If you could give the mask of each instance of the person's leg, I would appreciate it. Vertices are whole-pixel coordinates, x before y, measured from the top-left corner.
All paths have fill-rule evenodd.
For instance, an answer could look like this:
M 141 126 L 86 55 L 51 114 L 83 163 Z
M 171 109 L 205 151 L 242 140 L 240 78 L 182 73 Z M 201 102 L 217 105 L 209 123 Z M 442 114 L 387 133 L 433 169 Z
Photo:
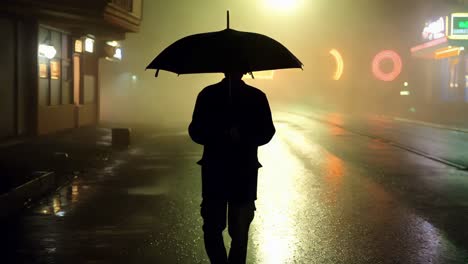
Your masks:
M 229 202 L 228 215 L 228 230 L 232 240 L 231 243 L 231 247 L 229 253 L 229 263 L 236 264 L 241 263 L 245 263 L 246 261 L 248 238 L 249 227 L 254 217 L 255 205 L 254 201 L 240 203 L 238 202 Z
M 204 237 L 205 248 L 208 256 L 212 264 L 223 264 L 227 263 L 227 255 L 223 239 L 222 233 L 226 226 L 227 201 L 212 200 L 208 200 L 204 199 L 201 205 L 201 215 L 204 221 L 203 225 Z

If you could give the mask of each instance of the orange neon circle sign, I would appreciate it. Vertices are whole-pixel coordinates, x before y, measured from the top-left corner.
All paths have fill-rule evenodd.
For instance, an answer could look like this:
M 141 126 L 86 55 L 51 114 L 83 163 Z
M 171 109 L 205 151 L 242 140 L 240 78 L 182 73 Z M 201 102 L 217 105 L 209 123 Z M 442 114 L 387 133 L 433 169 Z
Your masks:
M 389 82 L 394 80 L 401 74 L 402 68 L 402 62 L 401 58 L 398 53 L 392 50 L 385 50 L 378 53 L 374 58 L 372 64 L 372 71 L 375 77 L 380 80 Z M 391 60 L 393 64 L 393 71 L 386 73 L 381 68 L 381 63 L 385 60 Z

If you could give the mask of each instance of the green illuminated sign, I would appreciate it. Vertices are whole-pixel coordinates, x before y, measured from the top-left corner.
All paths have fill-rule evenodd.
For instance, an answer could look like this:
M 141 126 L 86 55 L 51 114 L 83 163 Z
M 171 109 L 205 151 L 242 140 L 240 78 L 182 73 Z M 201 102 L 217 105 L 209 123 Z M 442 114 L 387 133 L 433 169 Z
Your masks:
M 454 16 L 452 22 L 452 33 L 453 35 L 462 36 L 468 36 L 468 16 L 464 14 L 459 16 Z
M 454 17 L 453 25 L 454 29 L 468 29 L 468 17 Z
M 467 29 L 468 27 L 468 20 L 463 20 L 465 21 L 458 21 L 458 28 L 463 29 Z

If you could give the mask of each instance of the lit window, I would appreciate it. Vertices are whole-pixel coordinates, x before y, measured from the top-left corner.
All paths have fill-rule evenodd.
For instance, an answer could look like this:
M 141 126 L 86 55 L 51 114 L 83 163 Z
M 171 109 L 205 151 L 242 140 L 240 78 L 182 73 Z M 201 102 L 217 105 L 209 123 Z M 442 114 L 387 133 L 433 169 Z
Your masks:
M 39 66 L 39 74 L 40 78 L 48 78 L 47 69 L 47 64 L 43 63 L 40 63 Z
M 94 51 L 94 39 L 88 38 L 86 38 L 85 41 L 85 51 L 91 53 L 95 52 Z
M 83 46 L 82 41 L 80 40 L 75 40 L 75 52 L 80 53 L 82 52 Z
M 60 63 L 57 61 L 52 61 L 50 62 L 51 72 L 51 79 L 55 79 L 56 80 L 60 78 Z

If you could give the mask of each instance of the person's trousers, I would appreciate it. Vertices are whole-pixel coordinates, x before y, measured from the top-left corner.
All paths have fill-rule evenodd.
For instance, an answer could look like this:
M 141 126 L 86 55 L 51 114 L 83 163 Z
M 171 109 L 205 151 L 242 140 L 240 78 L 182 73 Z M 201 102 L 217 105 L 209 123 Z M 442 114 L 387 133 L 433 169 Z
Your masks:
M 209 258 L 212 264 L 228 264 L 246 263 L 248 236 L 249 227 L 254 217 L 255 205 L 254 201 L 244 202 L 231 202 L 220 200 L 208 200 L 204 199 L 201 205 L 201 215 L 204 221 L 203 225 L 205 248 Z M 226 221 L 228 225 L 228 231 L 231 238 L 231 247 L 228 255 L 223 240 L 222 232 L 226 227 Z

